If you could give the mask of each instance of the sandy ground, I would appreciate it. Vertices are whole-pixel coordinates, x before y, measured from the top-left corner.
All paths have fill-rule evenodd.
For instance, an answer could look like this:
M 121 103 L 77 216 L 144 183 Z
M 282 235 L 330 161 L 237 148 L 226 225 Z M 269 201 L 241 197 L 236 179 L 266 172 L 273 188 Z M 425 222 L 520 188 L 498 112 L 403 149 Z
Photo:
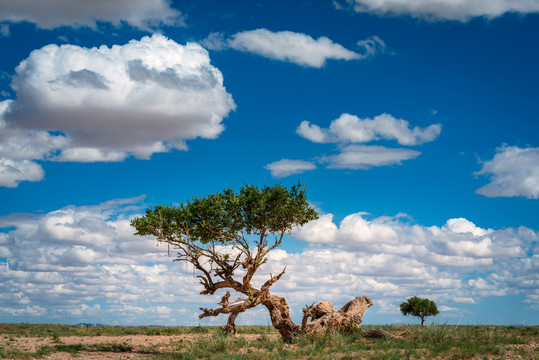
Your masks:
M 93 360 L 148 359 L 159 353 L 178 351 L 190 343 L 212 335 L 206 334 L 186 334 L 173 336 L 150 336 L 140 335 L 118 336 L 71 336 L 54 339 L 50 337 L 12 337 L 5 335 L 0 335 L 0 346 L 5 349 L 10 349 L 22 352 L 35 353 L 43 346 L 68 345 L 93 345 L 114 344 L 131 346 L 132 350 L 128 352 L 106 352 L 92 351 L 73 354 L 66 352 L 58 352 L 44 357 L 41 359 L 55 360 L 88 359 Z M 525 359 L 519 355 L 519 349 L 526 349 L 528 354 L 534 354 L 532 359 L 539 359 L 539 343 L 533 342 L 529 344 L 505 345 L 505 353 L 494 356 L 480 356 L 473 359 Z M 240 335 L 249 342 L 258 339 L 263 335 L 257 334 Z M 264 336 L 277 338 L 278 334 Z M 18 359 L 16 358 L 3 358 L 1 359 Z
M 21 352 L 36 353 L 42 346 L 71 345 L 121 344 L 130 346 L 134 349 L 129 352 L 100 352 L 96 351 L 88 352 L 80 352 L 75 355 L 65 352 L 58 352 L 42 358 L 52 360 L 85 359 L 143 359 L 150 358 L 158 353 L 177 351 L 189 343 L 212 335 L 206 334 L 183 334 L 185 335 L 167 336 L 152 336 L 140 335 L 118 336 L 74 336 L 60 337 L 56 340 L 50 337 L 12 337 L 4 335 L 0 337 L 0 345 L 5 349 L 10 348 Z M 262 335 L 256 334 L 240 335 L 250 341 L 258 338 Z M 265 336 L 278 338 L 279 334 Z

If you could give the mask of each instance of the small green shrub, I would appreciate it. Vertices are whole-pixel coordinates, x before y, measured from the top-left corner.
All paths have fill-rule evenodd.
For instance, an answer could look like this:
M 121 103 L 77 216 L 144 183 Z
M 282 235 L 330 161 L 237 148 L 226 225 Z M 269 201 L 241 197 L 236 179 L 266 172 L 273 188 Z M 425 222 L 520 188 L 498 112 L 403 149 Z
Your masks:
M 232 348 L 234 339 L 230 336 L 219 334 L 214 334 L 213 336 L 207 337 L 192 344 L 191 349 L 193 350 L 197 350 L 205 352 L 224 352 L 229 350 Z
M 457 335 L 456 331 L 457 327 L 456 325 L 449 325 L 446 323 L 440 325 L 434 324 L 426 326 L 410 325 L 405 327 L 406 333 L 412 338 L 424 342 L 432 344 L 438 344 L 443 342 L 451 338 L 455 338 Z
M 55 345 L 54 348 L 57 351 L 62 352 L 75 353 L 88 350 L 87 347 L 82 344 L 61 344 L 59 345 Z
M 95 351 L 106 352 L 130 352 L 134 349 L 133 346 L 125 343 L 118 344 L 116 343 L 108 343 L 106 344 L 96 344 L 95 347 Z

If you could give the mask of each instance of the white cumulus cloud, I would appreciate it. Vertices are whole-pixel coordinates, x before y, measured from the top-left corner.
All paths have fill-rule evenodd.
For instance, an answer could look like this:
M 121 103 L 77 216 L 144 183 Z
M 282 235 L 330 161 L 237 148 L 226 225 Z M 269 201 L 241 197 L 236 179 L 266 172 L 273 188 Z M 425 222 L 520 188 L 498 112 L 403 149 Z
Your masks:
M 14 161 L 9 159 L 0 158 L 0 186 L 9 187 L 17 187 L 21 181 L 40 181 L 44 176 L 44 169 L 38 164 L 28 160 L 22 160 Z
M 398 119 L 386 113 L 376 116 L 372 119 L 368 118 L 362 119 L 354 115 L 344 113 L 339 118 L 332 121 L 327 129 L 303 120 L 295 131 L 302 137 L 315 143 L 339 143 L 338 152 L 333 155 L 318 157 L 320 162 L 327 163 L 329 168 L 351 169 L 356 170 L 360 169 L 364 170 L 374 167 L 400 164 L 405 160 L 417 158 L 421 153 L 415 150 L 404 148 L 394 148 L 377 145 L 357 145 L 380 140 L 396 140 L 400 145 L 411 146 L 418 145 L 435 140 L 441 133 L 442 124 L 432 124 L 423 129 L 417 126 L 411 127 L 409 122 L 403 119 Z M 277 177 L 283 177 L 290 174 L 284 172 Z
M 12 86 L 17 94 L 17 99 L 0 102 L 0 157 L 11 160 L 47 160 L 89 162 L 102 161 L 120 161 L 132 155 L 138 158 L 149 158 L 153 153 L 186 148 L 185 140 L 197 137 L 215 139 L 224 129 L 222 121 L 235 107 L 232 97 L 225 89 L 221 72 L 211 65 L 208 52 L 196 43 L 179 44 L 161 35 L 155 35 L 112 47 L 84 48 L 73 45 L 49 45 L 34 51 L 17 67 Z
M 359 212 L 344 217 L 340 224 L 334 223 L 332 214 L 323 214 L 320 218 L 294 230 L 292 236 L 313 245 L 301 253 L 282 258 L 296 265 L 288 265 L 287 272 L 299 284 L 310 287 L 314 292 L 317 286 L 327 289 L 333 283 L 358 284 L 357 288 L 345 290 L 350 295 L 359 289 L 364 293 L 390 301 L 396 309 L 404 294 L 416 295 L 421 294 L 448 303 L 475 304 L 485 297 L 522 293 L 526 295 L 526 302 L 534 304 L 538 301 L 533 289 L 537 288 L 538 282 L 535 275 L 539 266 L 537 254 L 532 256 L 539 233 L 528 228 L 484 229 L 463 218 L 449 219 L 442 227 L 413 224 L 404 216 L 368 218 L 366 213 Z M 325 277 L 317 279 L 309 273 L 311 268 Z M 327 295 L 329 299 L 339 297 Z
M 309 121 L 303 120 L 300 124 L 296 130 L 297 134 L 313 142 L 318 143 L 327 143 L 336 141 L 336 137 L 332 136 L 327 129 L 323 129 L 319 126 L 315 124 L 311 124 Z
M 402 220 L 400 216 L 394 217 L 382 217 L 369 220 L 365 218 L 366 212 L 347 215 L 341 222 L 339 226 L 333 223 L 331 214 L 327 214 L 304 226 L 296 229 L 293 233 L 295 237 L 307 242 L 333 244 L 343 249 L 358 250 L 365 252 L 378 254 L 399 254 L 403 256 L 411 256 L 424 263 L 441 265 L 440 260 L 452 258 L 452 266 L 472 266 L 476 264 L 491 264 L 493 261 L 481 261 L 486 258 L 524 257 L 531 248 L 538 234 L 533 231 L 527 233 L 524 229 L 514 230 L 501 230 L 483 229 L 478 227 L 467 219 L 449 219 L 443 227 L 428 227 L 417 225 L 412 225 Z
M 477 175 L 484 175 L 488 177 L 491 182 L 475 191 L 480 194 L 489 197 L 512 197 L 521 196 L 533 199 L 539 199 L 539 148 L 528 147 L 524 148 L 520 148 L 516 146 L 510 146 L 504 145 L 496 149 L 496 153 L 493 159 L 488 161 L 483 162 L 481 170 L 474 173 Z
M 163 25 L 184 25 L 184 18 L 181 12 L 170 6 L 170 1 L 164 0 L 94 0 L 90 1 L 78 0 L 50 0 L 45 2 L 38 0 L 3 0 L 0 4 L 0 21 L 18 22 L 25 21 L 35 23 L 38 28 L 50 29 L 62 26 L 80 27 L 85 26 L 96 28 L 98 22 L 109 22 L 118 27 L 123 22 L 135 27 L 146 30 Z
M 202 42 L 207 48 L 215 50 L 230 48 L 240 51 L 248 52 L 272 59 L 291 62 L 302 66 L 319 68 L 323 67 L 328 60 L 357 60 L 366 58 L 384 50 L 386 44 L 376 36 L 357 42 L 359 53 L 348 49 L 326 37 L 315 39 L 308 35 L 289 31 L 272 32 L 266 29 L 256 29 L 237 33 L 228 38 L 219 33 L 212 33 Z
M 316 169 L 316 165 L 308 161 L 298 160 L 283 159 L 278 161 L 271 163 L 265 166 L 266 169 L 270 170 L 272 176 L 277 178 L 284 177 L 295 174 L 303 173 L 303 172 Z
M 330 244 L 335 242 L 338 229 L 337 225 L 333 221 L 333 214 L 322 214 L 316 221 L 312 221 L 300 227 L 294 228 L 294 236 L 307 242 L 312 243 L 321 243 Z
M 140 210 L 142 197 L 137 198 L 113 200 L 94 206 L 69 206 L 43 214 L 15 214 L 0 217 L 0 228 L 11 228 L 0 237 L 0 254 L 8 262 L 0 262 L 0 301 L 3 305 L 0 311 L 0 319 L 21 319 L 27 316 L 46 316 L 50 320 L 65 320 L 67 315 L 80 321 L 91 316 L 92 322 L 111 323 L 120 315 L 125 322 L 141 323 L 136 317 L 139 308 L 149 323 L 173 316 L 172 309 L 181 303 L 213 301 L 212 297 L 199 299 L 197 281 L 192 276 L 190 269 L 172 262 L 165 245 L 158 246 L 152 237 L 135 236 L 129 220 Z M 107 301 L 102 307 L 91 304 L 97 300 Z M 118 314 L 119 308 L 123 309 L 122 314 Z
M 343 304 L 355 296 L 370 296 L 379 308 L 378 313 L 392 313 L 406 296 L 418 295 L 431 298 L 441 306 L 479 303 L 484 297 L 524 294 L 529 306 L 537 306 L 539 256 L 532 255 L 539 233 L 527 228 L 485 229 L 464 218 L 449 219 L 443 226 L 427 226 L 413 223 L 405 216 L 370 218 L 367 213 L 359 212 L 345 216 L 337 225 L 332 214 L 322 214 L 319 219 L 294 230 L 292 236 L 307 243 L 308 247 L 292 253 L 283 248 L 272 251 L 267 262 L 253 280 L 254 286 L 260 286 L 272 274 L 280 273 L 286 266 L 286 273 L 271 291 L 285 297 L 290 304 L 296 321 L 301 319 L 301 309 L 307 301 L 328 301 Z M 223 293 L 211 297 L 199 295 L 201 288 L 193 274 L 193 269 L 185 263 L 172 262 L 165 245 L 158 246 L 152 237 L 134 236 L 128 221 L 142 210 L 142 197 L 130 199 L 118 199 L 94 206 L 69 206 L 43 214 L 14 214 L 0 217 L 0 228 L 7 228 L 0 236 L 0 253 L 8 262 L 0 262 L 0 303 L 0 320 L 18 322 L 29 317 L 39 316 L 40 321 L 65 320 L 66 315 L 79 322 L 84 319 L 109 324 L 114 322 L 140 324 L 140 316 L 150 323 L 177 321 L 181 324 L 198 324 L 197 309 L 184 310 L 194 304 L 216 305 Z M 263 309 L 256 315 L 267 316 L 267 312 Z M 251 313 L 243 319 L 252 322 Z M 224 319 L 212 319 L 220 324 Z M 194 316 L 187 319 L 185 312 Z
M 483 229 L 478 227 L 470 221 L 464 218 L 454 218 L 448 220 L 445 225 L 444 228 L 454 233 L 469 233 L 475 236 L 483 236 L 488 234 L 492 232 L 492 229 Z
M 332 121 L 328 129 L 321 128 L 317 125 L 312 125 L 307 121 L 302 121 L 296 132 L 301 136 L 316 143 L 343 142 L 349 142 L 362 143 L 380 139 L 395 140 L 402 145 L 412 146 L 435 140 L 439 135 L 441 131 L 441 124 L 433 124 L 424 129 L 417 127 L 411 128 L 408 121 L 401 119 L 397 119 L 389 114 L 383 114 L 376 116 L 372 119 L 368 118 L 362 119 L 356 116 L 344 113 L 337 119 Z
M 539 3 L 535 1 L 523 0 L 412 0 L 346 0 L 342 2 L 334 2 L 338 7 L 351 6 L 354 11 L 364 13 L 371 13 L 383 15 L 408 15 L 417 18 L 422 18 L 430 20 L 455 20 L 464 22 L 476 17 L 495 18 L 509 12 L 524 14 L 539 12 Z
M 50 158 L 54 155 L 55 150 L 67 144 L 65 136 L 59 135 L 53 135 L 46 131 L 30 131 L 18 129 L 12 129 L 6 126 L 4 115 L 13 101 L 9 100 L 0 102 L 0 186 L 11 187 L 16 187 L 22 181 L 40 181 L 44 176 L 44 171 L 40 165 L 32 160 L 41 160 Z

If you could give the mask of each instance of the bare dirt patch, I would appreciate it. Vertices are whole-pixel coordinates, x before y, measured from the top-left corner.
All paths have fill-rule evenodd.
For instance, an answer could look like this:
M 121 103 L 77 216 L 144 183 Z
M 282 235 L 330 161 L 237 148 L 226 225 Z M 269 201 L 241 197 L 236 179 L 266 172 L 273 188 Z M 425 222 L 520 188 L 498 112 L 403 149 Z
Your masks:
M 0 338 L 0 346 L 7 348 L 12 348 L 19 351 L 30 352 L 34 353 L 40 348 L 47 345 L 51 343 L 51 338 L 37 337 L 16 337 L 5 335 Z
M 73 351 L 56 351 L 51 354 L 47 354 L 37 357 L 50 360 L 90 359 L 96 360 L 105 359 L 146 359 L 162 353 L 181 351 L 191 343 L 213 336 L 209 334 L 183 334 L 166 336 L 156 335 L 87 336 L 37 337 L 12 336 L 0 335 L 0 347 L 5 351 L 14 354 L 10 357 L 4 357 L 0 359 L 14 359 L 33 358 L 39 353 L 40 349 L 47 348 L 54 350 L 66 348 Z M 254 341 L 262 336 L 258 334 L 243 334 L 235 337 L 243 337 L 248 342 Z M 266 335 L 266 337 L 277 339 L 279 334 Z M 103 348 L 107 348 L 107 351 L 98 351 Z

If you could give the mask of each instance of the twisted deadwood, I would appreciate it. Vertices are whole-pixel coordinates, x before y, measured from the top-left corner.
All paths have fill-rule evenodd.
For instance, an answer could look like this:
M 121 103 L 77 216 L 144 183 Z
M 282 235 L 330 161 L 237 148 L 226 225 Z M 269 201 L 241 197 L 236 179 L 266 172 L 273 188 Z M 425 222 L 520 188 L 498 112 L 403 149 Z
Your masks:
M 371 330 L 362 330 L 362 336 L 369 338 L 378 338 L 391 339 L 395 339 L 398 337 L 386 331 L 379 329 L 373 329 Z
M 349 302 L 336 312 L 331 302 L 322 302 L 316 305 L 307 306 L 303 310 L 304 314 L 301 325 L 295 324 L 290 317 L 289 308 L 285 298 L 270 294 L 270 288 L 285 274 L 286 268 L 276 276 L 271 274 L 268 280 L 258 289 L 251 284 L 251 279 L 262 264 L 268 252 L 280 244 L 284 236 L 284 230 L 270 247 L 264 239 L 259 244 L 254 252 L 247 246 L 239 248 L 241 256 L 229 257 L 223 257 L 213 248 L 202 248 L 189 241 L 181 242 L 176 241 L 174 245 L 181 250 L 178 258 L 174 261 L 186 261 L 192 264 L 202 274 L 197 276 L 203 288 L 200 294 L 213 294 L 220 289 L 231 289 L 246 296 L 230 303 L 230 291 L 226 292 L 219 303 L 220 307 L 215 309 L 201 308 L 200 319 L 207 317 L 228 314 L 227 324 L 223 328 L 223 332 L 227 334 L 236 334 L 235 320 L 239 314 L 259 305 L 263 305 L 268 309 L 273 326 L 277 329 L 284 340 L 289 341 L 299 333 L 313 334 L 318 333 L 326 333 L 353 326 L 359 325 L 368 307 L 372 306 L 372 300 L 365 296 L 356 298 Z M 234 278 L 233 273 L 240 267 L 246 271 L 241 281 Z M 204 257 L 206 261 L 202 263 Z
M 322 302 L 316 305 L 307 306 L 303 310 L 304 314 L 301 325 L 295 324 L 291 319 L 288 305 L 285 298 L 270 294 L 270 288 L 285 274 L 286 268 L 276 276 L 271 274 L 268 280 L 258 289 L 251 284 L 251 279 L 262 264 L 267 253 L 281 243 L 284 233 L 271 246 L 267 247 L 267 243 L 261 242 L 255 253 L 251 252 L 248 247 L 241 249 L 244 257 L 225 258 L 212 251 L 198 247 L 192 243 L 174 244 L 182 249 L 180 257 L 175 261 L 187 261 L 203 274 L 198 276 L 200 284 L 204 287 L 200 294 L 213 294 L 220 289 L 231 289 L 246 296 L 230 303 L 230 291 L 226 292 L 219 303 L 220 307 L 215 309 L 201 308 L 202 312 L 199 316 L 200 319 L 211 316 L 228 315 L 227 325 L 223 327 L 223 332 L 227 334 L 236 334 L 235 320 L 239 314 L 259 305 L 263 305 L 268 309 L 273 326 L 277 329 L 285 341 L 289 341 L 299 333 L 326 333 L 337 330 L 342 327 L 359 326 L 368 307 L 372 306 L 372 300 L 365 296 L 356 298 L 349 302 L 336 312 L 331 302 Z M 234 271 L 241 266 L 246 272 L 240 282 L 233 277 Z M 208 271 L 201 263 L 203 253 L 211 267 Z
M 269 252 L 280 246 L 286 233 L 291 232 L 294 227 L 303 225 L 318 218 L 317 212 L 308 204 L 304 186 L 298 184 L 288 189 L 279 184 L 261 189 L 255 186 L 245 185 L 238 194 L 227 188 L 221 193 L 212 194 L 177 206 L 158 206 L 147 209 L 144 216 L 133 219 L 131 223 L 137 230 L 137 235 L 153 235 L 160 242 L 166 243 L 179 253 L 174 261 L 184 261 L 191 264 L 198 273 L 197 277 L 203 288 L 200 294 L 211 295 L 222 289 L 228 290 L 218 303 L 219 307 L 215 309 L 201 308 L 200 319 L 227 313 L 229 319 L 223 330 L 227 333 L 236 333 L 235 320 L 239 314 L 261 304 L 268 309 L 273 326 L 278 330 L 286 342 L 300 332 L 311 333 L 334 331 L 342 327 L 359 325 L 367 308 L 372 305 L 372 301 L 365 296 L 354 299 L 335 313 L 332 303 L 324 302 L 306 308 L 301 326 L 291 320 L 288 303 L 283 297 L 270 294 L 270 288 L 285 274 L 286 268 L 276 276 L 270 275 L 269 279 L 256 289 L 251 282 L 255 274 L 268 259 Z M 245 296 L 230 303 L 230 290 Z
M 276 276 L 270 274 L 270 278 L 258 289 L 254 288 L 249 282 L 241 282 L 228 278 L 210 285 L 210 281 L 200 281 L 205 287 L 204 293 L 212 293 L 218 288 L 231 288 L 249 297 L 241 298 L 230 304 L 230 292 L 226 293 L 219 302 L 220 308 L 215 309 L 199 308 L 203 311 L 199 318 L 228 314 L 227 324 L 222 330 L 227 334 L 236 334 L 235 320 L 239 314 L 261 304 L 268 309 L 273 326 L 277 329 L 285 341 L 289 341 L 299 333 L 311 334 L 332 332 L 344 328 L 359 326 L 368 307 L 372 306 L 372 300 L 365 296 L 356 298 L 346 304 L 338 312 L 334 311 L 333 304 L 329 302 L 322 302 L 316 305 L 307 306 L 303 310 L 304 315 L 301 326 L 294 323 L 290 317 L 289 308 L 285 298 L 271 294 L 269 290 L 272 285 L 281 278 L 285 270 Z M 245 264 L 248 272 L 253 263 Z
M 331 302 L 322 302 L 314 306 L 310 306 L 303 309 L 304 315 L 302 323 L 302 331 L 307 334 L 312 334 L 325 333 L 337 331 L 341 328 L 346 328 L 358 326 L 362 321 L 362 319 L 368 307 L 372 306 L 372 300 L 365 296 L 361 296 L 352 300 L 343 306 L 339 311 L 335 312 Z M 311 321 L 307 321 L 310 316 Z

